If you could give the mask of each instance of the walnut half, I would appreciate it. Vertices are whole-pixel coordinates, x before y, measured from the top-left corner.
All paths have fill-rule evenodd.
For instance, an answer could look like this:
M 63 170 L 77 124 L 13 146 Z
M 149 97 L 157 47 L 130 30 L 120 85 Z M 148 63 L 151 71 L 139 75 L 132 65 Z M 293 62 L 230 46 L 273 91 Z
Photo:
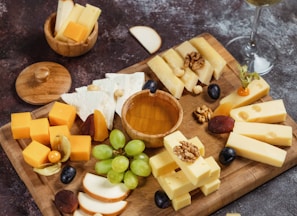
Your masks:
M 193 163 L 200 155 L 198 147 L 187 141 L 180 141 L 180 143 L 181 145 L 176 146 L 173 148 L 173 152 L 183 161 L 191 163 Z
M 202 107 L 197 107 L 195 111 L 194 109 L 193 115 L 198 122 L 201 123 L 207 122 L 211 119 L 213 112 L 210 108 L 205 105 L 200 106 Z

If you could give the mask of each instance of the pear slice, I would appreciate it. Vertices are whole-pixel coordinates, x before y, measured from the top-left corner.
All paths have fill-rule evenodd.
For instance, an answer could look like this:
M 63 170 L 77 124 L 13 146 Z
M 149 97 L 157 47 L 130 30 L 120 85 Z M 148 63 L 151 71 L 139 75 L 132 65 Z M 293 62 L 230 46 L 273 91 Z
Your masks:
M 156 51 L 160 49 L 162 42 L 162 40 L 160 36 L 153 28 L 146 26 L 134 26 L 129 29 L 130 33 L 134 36 L 145 49 L 151 54 L 155 53 Z

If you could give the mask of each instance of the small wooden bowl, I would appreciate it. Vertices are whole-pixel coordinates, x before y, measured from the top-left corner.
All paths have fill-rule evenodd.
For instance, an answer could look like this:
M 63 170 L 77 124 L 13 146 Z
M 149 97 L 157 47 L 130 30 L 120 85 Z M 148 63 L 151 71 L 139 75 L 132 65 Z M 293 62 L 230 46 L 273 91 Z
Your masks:
M 148 148 L 155 148 L 163 146 L 163 138 L 167 135 L 177 130 L 182 122 L 183 116 L 183 110 L 179 102 L 170 94 L 164 91 L 158 90 L 157 89 L 156 93 L 152 93 L 148 90 L 143 90 L 134 94 L 127 99 L 123 106 L 121 115 L 123 128 L 132 139 L 138 139 L 143 140 Z
M 54 13 L 49 16 L 45 22 L 44 27 L 44 31 L 46 39 L 50 47 L 57 53 L 63 56 L 70 57 L 74 57 L 82 55 L 86 53 L 90 50 L 92 49 L 96 42 L 98 37 L 98 21 L 95 25 L 93 30 L 86 41 L 87 42 L 81 43 L 77 43 L 65 42 L 57 40 L 54 37 L 54 29 L 56 17 L 56 13 Z

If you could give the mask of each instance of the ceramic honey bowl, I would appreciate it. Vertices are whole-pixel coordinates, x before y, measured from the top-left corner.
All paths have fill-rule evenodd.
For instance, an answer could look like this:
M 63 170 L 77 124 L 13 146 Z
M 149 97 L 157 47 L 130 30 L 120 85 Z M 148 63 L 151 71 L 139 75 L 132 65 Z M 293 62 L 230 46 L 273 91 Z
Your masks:
M 63 56 L 69 57 L 73 57 L 80 56 L 86 53 L 92 49 L 96 42 L 98 37 L 98 21 L 95 25 L 92 31 L 85 42 L 66 42 L 58 40 L 54 37 L 54 30 L 56 18 L 56 13 L 54 13 L 49 16 L 45 22 L 44 27 L 44 31 L 45 37 L 50 47 L 57 53 Z
M 154 93 L 152 93 L 148 90 L 143 90 L 136 93 L 129 97 L 124 104 L 122 110 L 122 124 L 124 129 L 127 133 L 132 139 L 139 139 L 143 140 L 148 148 L 155 148 L 163 146 L 163 137 L 173 132 L 178 129 L 182 121 L 183 117 L 183 110 L 179 102 L 170 94 L 162 90 L 158 90 Z

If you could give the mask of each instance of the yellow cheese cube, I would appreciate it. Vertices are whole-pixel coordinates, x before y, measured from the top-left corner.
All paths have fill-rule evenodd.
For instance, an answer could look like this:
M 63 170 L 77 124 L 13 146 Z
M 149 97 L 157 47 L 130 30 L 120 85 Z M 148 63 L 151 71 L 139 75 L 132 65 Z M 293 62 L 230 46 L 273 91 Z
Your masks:
M 87 135 L 72 135 L 68 137 L 71 144 L 71 151 L 70 160 L 73 161 L 87 161 L 90 159 L 91 151 L 91 137 Z
M 233 132 L 259 140 L 273 145 L 284 146 L 291 146 L 292 144 L 293 134 L 292 127 L 287 125 L 273 124 L 265 123 L 245 122 L 241 122 L 235 121 Z
M 149 162 L 152 169 L 152 173 L 154 177 L 158 177 L 165 174 L 170 172 L 178 168 L 178 166 L 175 161 L 174 161 L 166 150 L 165 150 L 161 152 L 151 157 L 150 156 Z
M 264 142 L 260 141 L 238 134 L 231 132 L 227 141 L 226 147 L 230 147 L 235 149 L 237 155 L 243 157 L 256 161 L 278 167 L 281 167 L 285 161 L 287 152 L 286 151 L 282 149 Z
M 191 204 L 191 195 L 188 193 L 186 193 L 182 195 L 173 199 L 172 200 L 172 205 L 175 211 L 176 211 L 187 206 Z
M 60 125 L 56 126 L 51 126 L 49 127 L 50 143 L 53 148 L 54 141 L 56 136 L 59 135 L 63 135 L 67 137 L 67 139 L 70 135 L 70 132 L 68 126 L 66 125 Z
M 52 126 L 59 125 L 67 125 L 70 130 L 76 118 L 76 107 L 71 105 L 59 102 L 55 102 L 49 113 L 49 119 L 50 123 Z
M 85 41 L 88 36 L 88 34 L 87 36 L 88 31 L 86 27 L 86 26 L 73 22 L 69 22 L 63 34 L 66 37 L 75 41 L 76 42 L 81 42 Z
M 212 193 L 219 189 L 221 181 L 218 179 L 217 179 L 213 180 L 213 181 L 206 184 L 201 187 L 200 188 L 204 195 L 207 196 Z
M 21 139 L 30 138 L 30 123 L 32 119 L 31 116 L 30 112 L 23 112 L 19 113 L 12 113 L 11 116 L 11 127 L 12 135 L 14 139 Z
M 245 106 L 236 108 L 231 110 L 230 115 L 234 120 L 239 121 L 253 122 L 272 123 L 277 123 L 284 122 L 286 119 L 287 113 L 282 99 L 278 99 L 280 100 L 275 100 L 264 102 L 259 103 Z
M 31 120 L 30 129 L 30 136 L 32 140 L 35 140 L 43 144 L 47 145 L 50 143 L 49 130 L 49 122 L 47 118 L 38 118 L 40 119 L 35 119 Z
M 40 167 L 44 164 L 48 162 L 48 155 L 51 150 L 50 148 L 34 140 L 23 150 L 22 154 L 26 163 L 33 167 L 37 167 L 36 168 Z
M 208 177 L 211 169 L 207 162 L 206 162 L 202 156 L 200 156 L 192 163 L 188 163 L 184 161 L 181 160 L 173 151 L 173 150 L 175 146 L 179 146 L 181 141 L 188 141 L 180 131 L 176 131 L 176 132 L 170 134 L 164 137 L 164 146 L 171 156 L 183 171 L 189 180 L 195 185 L 202 179 Z

